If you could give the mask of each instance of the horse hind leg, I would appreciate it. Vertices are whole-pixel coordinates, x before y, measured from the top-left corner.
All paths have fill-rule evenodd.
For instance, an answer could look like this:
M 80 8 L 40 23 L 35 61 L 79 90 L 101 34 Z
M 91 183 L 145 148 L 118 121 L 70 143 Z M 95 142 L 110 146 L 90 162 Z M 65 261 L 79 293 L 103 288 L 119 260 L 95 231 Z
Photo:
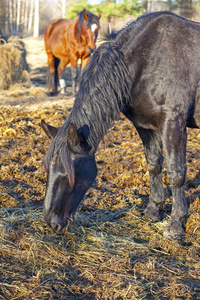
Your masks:
M 67 95 L 66 88 L 66 83 L 64 78 L 62 78 L 63 72 L 65 68 L 69 62 L 71 60 L 67 59 L 63 59 L 61 60 L 60 60 L 58 68 L 58 75 L 61 91 L 59 92 L 63 95 Z
M 58 92 L 57 91 L 58 86 L 59 82 L 58 68 L 60 61 L 58 58 L 54 57 L 54 89 L 53 91 L 54 95 L 57 95 Z
M 178 126 L 175 121 L 170 121 L 172 122 L 168 122 L 168 127 L 166 131 L 165 136 L 163 143 L 165 145 L 165 149 L 167 161 L 167 169 L 168 177 L 170 181 L 172 189 L 172 194 L 173 200 L 172 207 L 171 218 L 168 224 L 164 230 L 163 236 L 166 237 L 174 238 L 182 236 L 184 233 L 183 227 L 185 223 L 188 209 L 187 204 L 185 198 L 185 188 L 184 186 L 186 174 L 186 144 L 187 140 L 186 127 L 184 130 Z
M 47 86 L 48 90 L 51 91 L 52 90 L 54 85 L 53 82 L 53 78 L 50 72 L 50 66 L 48 66 L 47 69 L 47 76 L 46 74 Z
M 57 60 L 56 59 L 51 52 L 47 52 L 48 57 L 48 61 L 47 76 L 47 85 L 48 89 L 52 91 L 51 93 L 54 94 L 55 92 L 55 80 L 56 72 L 55 68 L 57 68 L 57 63 L 56 65 Z
M 162 209 L 164 201 L 164 190 L 162 178 L 163 155 L 162 152 L 162 142 L 160 136 L 157 132 L 150 130 L 146 130 L 141 128 L 137 128 L 139 134 L 142 139 L 145 150 L 145 154 L 149 173 L 150 185 L 150 191 L 149 202 L 144 212 L 146 218 L 155 221 L 160 221 L 160 209 Z

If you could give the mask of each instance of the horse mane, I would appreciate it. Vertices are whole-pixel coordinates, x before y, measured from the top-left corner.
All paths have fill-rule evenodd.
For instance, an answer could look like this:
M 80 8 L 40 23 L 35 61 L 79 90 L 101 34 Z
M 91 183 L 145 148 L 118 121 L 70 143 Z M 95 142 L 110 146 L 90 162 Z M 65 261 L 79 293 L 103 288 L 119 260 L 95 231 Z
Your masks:
M 114 29 L 112 30 L 111 31 L 108 25 L 106 29 L 106 30 L 102 32 L 100 37 L 99 40 L 101 42 L 106 43 L 104 42 L 109 42 L 110 40 L 114 40 L 116 37 L 118 33 L 118 31 Z
M 82 11 L 77 14 L 78 18 L 78 23 L 77 28 L 78 30 L 77 35 L 77 39 L 80 43 L 81 37 L 81 33 L 82 25 L 84 20 L 83 13 L 85 11 Z
M 70 115 L 63 126 L 63 135 L 69 125 L 69 121 L 73 123 L 79 131 L 78 131 L 83 137 L 91 149 L 91 153 L 96 151 L 97 148 L 100 141 L 111 126 L 113 122 L 118 119 L 120 113 L 123 109 L 124 106 L 128 101 L 131 92 L 132 82 L 129 72 L 123 60 L 123 53 L 115 48 L 114 40 L 103 44 L 95 51 L 90 60 L 83 71 L 80 79 L 79 90 L 76 97 L 73 108 Z

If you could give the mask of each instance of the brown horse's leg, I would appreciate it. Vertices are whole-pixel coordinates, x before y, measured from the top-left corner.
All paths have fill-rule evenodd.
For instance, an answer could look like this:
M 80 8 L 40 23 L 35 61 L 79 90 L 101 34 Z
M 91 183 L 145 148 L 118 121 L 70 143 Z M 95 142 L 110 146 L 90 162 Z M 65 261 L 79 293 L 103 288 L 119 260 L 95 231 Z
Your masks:
M 72 82 L 72 93 L 74 97 L 76 93 L 76 82 L 78 73 L 77 70 L 77 64 L 78 58 L 75 56 L 71 56 L 70 59 L 71 68 Z
M 81 63 L 81 70 L 85 69 L 84 68 L 87 64 L 90 58 L 90 56 L 89 56 L 85 58 L 82 58 Z
M 48 61 L 49 69 L 47 76 L 47 85 L 50 90 L 53 89 L 53 82 L 52 78 L 53 79 L 55 75 L 54 60 L 54 57 L 51 52 L 47 52 Z
M 70 61 L 69 58 L 67 59 L 60 59 L 60 62 L 58 68 L 58 73 L 59 81 L 61 89 L 61 92 L 60 93 L 64 95 L 66 95 L 67 94 L 66 89 L 66 84 L 64 79 L 62 79 L 62 75 L 64 70 L 66 66 Z
M 48 63 L 50 68 L 50 73 L 51 75 L 54 79 L 54 88 L 52 92 L 55 96 L 57 94 L 58 78 L 58 68 L 59 62 L 60 60 L 54 56 L 53 55 L 51 52 L 47 52 L 48 59 Z

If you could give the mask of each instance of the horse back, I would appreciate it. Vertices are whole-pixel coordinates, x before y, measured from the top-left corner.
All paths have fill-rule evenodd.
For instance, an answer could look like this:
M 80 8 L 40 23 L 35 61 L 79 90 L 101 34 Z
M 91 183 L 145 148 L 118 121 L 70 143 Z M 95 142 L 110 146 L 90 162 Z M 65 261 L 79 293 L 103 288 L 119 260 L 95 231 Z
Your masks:
M 71 35 L 72 29 L 70 33 L 71 26 L 72 28 L 72 23 L 74 23 L 74 20 L 64 19 L 57 19 L 53 20 L 49 23 L 44 32 L 44 39 L 46 51 L 48 50 L 52 50 L 53 52 L 53 49 L 62 39 L 69 40 L 69 36 Z
M 143 17 L 138 22 L 131 24 L 117 36 L 113 43 L 121 45 L 123 50 L 125 64 L 128 66 L 128 70 L 133 80 L 132 92 L 134 97 L 130 100 L 129 117 L 139 126 L 153 129 L 158 128 L 171 112 L 184 115 L 188 127 L 200 127 L 200 73 L 199 69 L 200 59 L 200 24 L 195 22 L 190 21 L 170 13 L 160 13 Z

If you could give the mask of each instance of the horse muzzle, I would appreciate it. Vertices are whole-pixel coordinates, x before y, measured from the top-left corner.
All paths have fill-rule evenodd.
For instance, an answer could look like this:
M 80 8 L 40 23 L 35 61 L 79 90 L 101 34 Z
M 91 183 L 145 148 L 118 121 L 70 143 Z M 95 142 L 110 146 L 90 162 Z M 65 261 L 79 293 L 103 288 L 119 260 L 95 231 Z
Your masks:
M 59 235 L 63 235 L 69 228 L 73 221 L 74 220 L 70 217 L 67 218 L 67 223 L 62 221 L 62 219 L 57 215 L 53 215 L 50 219 L 48 215 L 45 215 L 44 218 L 49 227 L 57 234 Z
M 50 226 L 55 233 L 59 235 L 63 235 L 67 228 L 66 229 L 67 225 L 66 227 L 56 215 L 54 218 L 53 217 L 50 223 Z

